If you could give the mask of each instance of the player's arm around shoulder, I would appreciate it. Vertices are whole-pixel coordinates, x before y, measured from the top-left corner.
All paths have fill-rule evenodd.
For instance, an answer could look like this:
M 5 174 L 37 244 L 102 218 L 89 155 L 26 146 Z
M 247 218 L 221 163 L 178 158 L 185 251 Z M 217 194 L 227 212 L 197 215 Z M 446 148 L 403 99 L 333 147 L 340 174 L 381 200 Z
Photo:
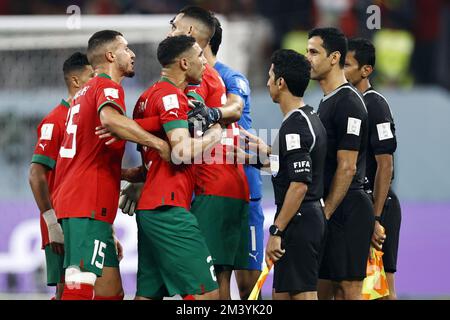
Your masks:
M 114 108 L 107 105 L 100 110 L 100 120 L 103 127 L 104 127 L 115 136 L 121 139 L 134 142 L 157 150 L 164 160 L 169 161 L 170 159 L 170 147 L 165 141 L 151 134 L 143 129 L 134 121 L 121 114 Z
M 202 155 L 202 153 L 219 143 L 222 135 L 222 128 L 217 122 L 207 130 L 201 137 L 193 138 L 192 139 L 187 128 L 175 128 L 166 132 L 170 144 L 172 148 L 171 159 L 174 164 L 188 164 L 192 163 L 192 160 Z

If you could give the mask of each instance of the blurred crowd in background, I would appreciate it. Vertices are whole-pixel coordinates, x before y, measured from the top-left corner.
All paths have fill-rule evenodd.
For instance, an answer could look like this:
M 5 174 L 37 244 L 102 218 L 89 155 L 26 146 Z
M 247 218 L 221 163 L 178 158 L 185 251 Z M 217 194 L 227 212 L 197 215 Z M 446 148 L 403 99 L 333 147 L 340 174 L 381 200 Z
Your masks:
M 273 50 L 280 48 L 292 48 L 304 53 L 306 45 L 307 31 L 316 26 L 334 26 L 342 29 L 348 37 L 364 36 L 373 39 L 377 48 L 377 81 L 383 85 L 408 87 L 414 84 L 426 85 L 435 84 L 450 89 L 450 65 L 448 57 L 450 53 L 450 1 L 446 0 L 285 0 L 278 1 L 268 0 L 231 0 L 227 1 L 207 0 L 71 0 L 40 0 L 28 1 L 0 0 L 0 15 L 13 15 L 64 14 L 68 5 L 78 5 L 81 9 L 82 14 L 170 14 L 176 12 L 182 7 L 190 4 L 203 6 L 230 19 L 249 19 L 256 16 L 265 17 L 272 27 L 265 50 L 268 58 Z M 373 3 L 381 8 L 381 29 L 370 30 L 365 26 L 369 15 L 366 10 Z

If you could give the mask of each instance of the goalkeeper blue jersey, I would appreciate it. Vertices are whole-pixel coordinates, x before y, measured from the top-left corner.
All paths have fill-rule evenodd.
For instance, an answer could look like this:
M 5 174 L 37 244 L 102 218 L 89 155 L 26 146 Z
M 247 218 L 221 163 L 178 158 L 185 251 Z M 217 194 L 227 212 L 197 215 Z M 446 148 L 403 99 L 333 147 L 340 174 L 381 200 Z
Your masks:
M 227 94 L 234 94 L 240 96 L 244 102 L 244 107 L 242 115 L 238 123 L 240 126 L 246 130 L 250 129 L 252 125 L 252 121 L 250 111 L 250 104 L 251 102 L 249 82 L 245 76 L 222 63 L 217 61 L 214 67 L 219 73 L 225 84 Z M 244 168 L 248 181 L 250 192 L 250 199 L 258 199 L 262 197 L 261 187 L 262 189 L 262 181 L 259 170 L 251 166 L 246 165 Z

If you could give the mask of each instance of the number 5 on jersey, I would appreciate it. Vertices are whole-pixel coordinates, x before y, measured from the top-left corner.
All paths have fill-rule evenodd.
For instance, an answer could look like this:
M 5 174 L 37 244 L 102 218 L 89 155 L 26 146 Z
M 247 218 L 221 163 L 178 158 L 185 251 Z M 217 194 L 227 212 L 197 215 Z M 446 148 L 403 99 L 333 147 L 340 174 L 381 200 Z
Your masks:
M 70 135 L 72 135 L 72 141 L 71 146 L 72 147 L 68 148 L 65 147 L 68 140 L 65 139 L 63 142 L 63 146 L 61 146 L 60 152 L 60 156 L 63 158 L 72 158 L 75 156 L 76 152 L 76 138 L 77 126 L 74 122 L 74 115 L 80 112 L 80 104 L 78 104 L 71 107 L 69 113 L 69 119 L 66 127 L 66 131 L 70 140 Z

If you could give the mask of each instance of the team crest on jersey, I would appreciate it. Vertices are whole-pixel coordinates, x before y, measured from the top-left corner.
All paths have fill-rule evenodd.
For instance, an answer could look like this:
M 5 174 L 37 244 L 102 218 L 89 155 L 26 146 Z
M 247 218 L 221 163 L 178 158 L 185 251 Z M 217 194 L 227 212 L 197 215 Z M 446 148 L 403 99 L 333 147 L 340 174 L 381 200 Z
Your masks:
M 172 94 L 165 96 L 162 98 L 164 107 L 166 111 L 172 110 L 173 109 L 177 109 L 179 108 L 179 104 L 177 96 L 177 94 Z
M 105 88 L 104 90 L 104 94 L 107 99 L 110 100 L 109 97 L 114 98 L 112 99 L 117 99 L 119 98 L 119 94 L 118 89 L 112 88 Z
M 140 101 L 138 107 L 138 109 L 139 113 L 143 113 L 146 109 L 147 104 L 148 100 L 147 98 L 145 101 Z
M 52 123 L 49 123 L 42 125 L 41 130 L 41 135 L 40 140 L 50 140 L 52 139 L 52 135 L 54 124 Z

